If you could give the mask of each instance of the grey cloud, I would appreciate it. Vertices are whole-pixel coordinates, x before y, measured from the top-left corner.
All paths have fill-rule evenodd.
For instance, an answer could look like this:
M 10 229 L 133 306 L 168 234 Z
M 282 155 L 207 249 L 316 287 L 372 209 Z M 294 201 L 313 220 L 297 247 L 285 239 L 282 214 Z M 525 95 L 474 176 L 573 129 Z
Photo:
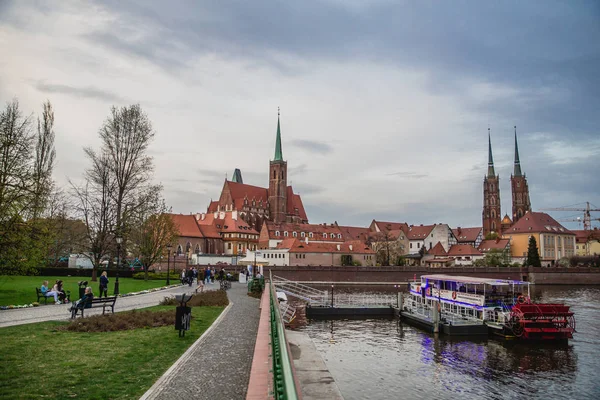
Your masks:
M 33 86 L 38 90 L 45 93 L 54 93 L 65 94 L 85 98 L 90 98 L 118 104 L 126 103 L 126 100 L 119 96 L 93 87 L 77 87 L 61 84 L 52 84 L 39 81 Z
M 300 183 L 302 184 L 296 184 L 294 188 L 294 192 L 299 194 L 302 196 L 306 195 L 317 194 L 322 192 L 326 189 L 324 187 L 317 185 L 305 183 Z
M 324 154 L 328 154 L 333 152 L 333 148 L 331 145 L 321 142 L 317 141 L 297 139 L 298 140 L 293 140 L 289 142 L 290 146 L 301 148 L 315 153 Z
M 396 176 L 402 178 L 414 179 L 418 179 L 428 177 L 428 174 L 424 174 L 410 171 L 401 171 L 399 172 L 389 173 L 385 175 L 392 176 Z

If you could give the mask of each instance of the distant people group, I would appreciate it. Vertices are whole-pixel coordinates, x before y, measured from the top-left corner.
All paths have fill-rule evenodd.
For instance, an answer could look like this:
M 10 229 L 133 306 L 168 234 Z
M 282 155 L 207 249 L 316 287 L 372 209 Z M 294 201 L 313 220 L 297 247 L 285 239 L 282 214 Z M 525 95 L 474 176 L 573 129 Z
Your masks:
M 66 294 L 63 288 L 63 280 L 56 280 L 55 284 L 50 291 L 48 285 L 48 281 L 44 281 L 40 289 L 40 290 L 45 297 L 53 297 L 55 301 L 55 304 L 60 304 L 68 302 Z

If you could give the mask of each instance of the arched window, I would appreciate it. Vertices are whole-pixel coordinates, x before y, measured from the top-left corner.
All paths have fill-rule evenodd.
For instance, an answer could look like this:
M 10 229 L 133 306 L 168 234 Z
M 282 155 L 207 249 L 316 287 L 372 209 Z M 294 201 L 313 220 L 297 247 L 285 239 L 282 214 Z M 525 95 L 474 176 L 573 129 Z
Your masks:
M 333 233 L 331 233 L 330 236 L 330 238 L 333 238 L 331 239 L 335 238 L 335 234 Z
M 280 232 L 278 231 L 276 231 L 275 234 L 276 237 L 279 237 L 280 236 Z
M 189 242 L 187 242 L 186 247 L 186 253 L 187 253 L 189 252 L 191 247 L 191 243 Z
M 286 231 L 284 231 L 284 236 L 287 237 L 288 236 L 288 232 Z
M 323 233 L 323 238 L 327 238 L 327 234 L 325 233 Z
M 200 254 L 201 250 L 200 246 L 199 245 L 198 243 L 195 248 L 195 252 L 196 254 Z
M 301 237 L 304 238 L 305 236 L 305 232 L 301 232 Z
M 181 255 L 183 252 L 182 246 L 180 245 L 178 245 L 177 250 L 177 255 Z
M 492 222 L 491 227 L 492 231 L 496 231 L 496 226 L 495 222 Z
M 309 234 L 309 238 L 313 238 L 313 234 L 311 231 Z
M 277 171 L 273 170 L 273 179 L 276 179 L 276 172 Z
M 293 233 L 293 237 L 297 237 L 297 233 L 295 230 Z
M 338 234 L 338 239 L 341 239 L 342 237 L 342 235 L 340 234 Z
M 496 215 L 494 210 L 492 210 L 491 213 L 491 218 L 496 218 Z

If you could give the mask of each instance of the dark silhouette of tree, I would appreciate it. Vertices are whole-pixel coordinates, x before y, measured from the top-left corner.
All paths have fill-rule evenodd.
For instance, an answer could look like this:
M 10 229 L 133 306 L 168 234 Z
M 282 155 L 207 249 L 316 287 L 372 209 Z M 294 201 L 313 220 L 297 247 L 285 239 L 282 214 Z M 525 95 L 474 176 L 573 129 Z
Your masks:
M 531 236 L 529 239 L 528 249 L 526 261 L 526 265 L 529 266 L 537 267 L 541 267 L 541 263 L 540 259 L 536 240 L 534 236 Z

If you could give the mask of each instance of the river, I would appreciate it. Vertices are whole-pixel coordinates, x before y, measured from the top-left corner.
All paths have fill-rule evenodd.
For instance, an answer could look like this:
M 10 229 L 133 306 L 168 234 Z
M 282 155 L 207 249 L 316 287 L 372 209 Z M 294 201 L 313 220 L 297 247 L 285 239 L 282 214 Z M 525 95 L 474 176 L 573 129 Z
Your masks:
M 533 299 L 537 302 L 565 302 L 574 311 L 578 330 L 568 344 L 538 344 L 490 339 L 475 339 L 436 337 L 397 320 L 342 320 L 326 321 L 310 320 L 302 330 L 310 335 L 346 400 L 419 399 L 600 399 L 600 286 L 531 286 Z

